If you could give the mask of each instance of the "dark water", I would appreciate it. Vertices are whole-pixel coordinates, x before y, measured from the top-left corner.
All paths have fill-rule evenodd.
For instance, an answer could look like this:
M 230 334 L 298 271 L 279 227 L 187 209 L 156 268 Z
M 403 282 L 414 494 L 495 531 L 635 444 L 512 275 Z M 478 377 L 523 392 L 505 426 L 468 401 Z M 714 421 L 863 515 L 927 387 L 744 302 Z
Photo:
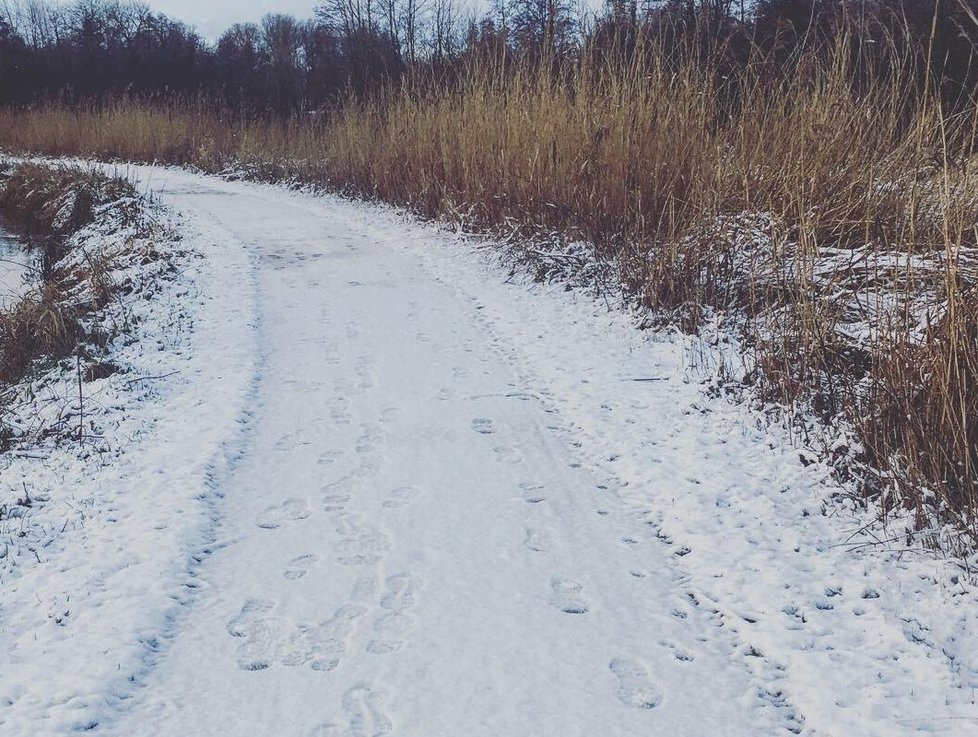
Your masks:
M 31 277 L 35 272 L 33 265 L 35 258 L 24 248 L 22 238 L 5 229 L 0 221 L 0 309 L 5 309 L 26 293 L 31 283 Z

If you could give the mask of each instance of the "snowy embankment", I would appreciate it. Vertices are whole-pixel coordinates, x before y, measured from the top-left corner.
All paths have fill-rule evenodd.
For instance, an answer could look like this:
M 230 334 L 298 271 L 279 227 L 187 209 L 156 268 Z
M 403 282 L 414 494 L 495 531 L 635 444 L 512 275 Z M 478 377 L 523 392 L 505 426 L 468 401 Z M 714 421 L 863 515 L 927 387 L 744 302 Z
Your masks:
M 94 724 L 133 688 L 131 682 L 149 667 L 173 612 L 193 591 L 194 555 L 212 539 L 217 491 L 240 447 L 241 428 L 255 369 L 253 272 L 246 254 L 217 229 L 201 230 L 194 221 L 179 220 L 161 206 L 143 200 L 106 204 L 95 222 L 72 235 L 64 267 L 108 256 L 116 296 L 90 320 L 114 333 L 106 354 L 114 373 L 103 377 L 79 376 L 74 357 L 31 373 L 28 379 L 4 393 L 3 425 L 14 437 L 7 452 L 0 454 L 0 677 L 0 733 L 7 735 L 59 734 Z M 122 213 L 140 210 L 134 222 Z
M 561 737 L 586 734 L 768 737 L 777 734 L 899 737 L 916 733 L 978 734 L 978 598 L 958 564 L 903 547 L 899 528 L 883 537 L 870 514 L 852 507 L 821 463 L 801 464 L 790 439 L 745 408 L 705 394 L 689 361 L 706 349 L 681 336 L 635 330 L 633 317 L 579 291 L 507 277 L 496 252 L 384 207 L 147 167 L 132 171 L 182 215 L 182 241 L 165 244 L 179 270 L 149 299 L 126 299 L 135 338 L 113 348 L 124 372 L 84 385 L 84 404 L 100 442 L 47 448 L 40 459 L 7 455 L 0 477 L 9 496 L 26 483 L 49 497 L 26 510 L 19 550 L 4 570 L 0 644 L 7 656 L 0 674 L 0 733 L 29 736 L 87 727 L 118 735 L 520 736 Z M 70 375 L 54 373 L 46 391 L 70 411 L 78 390 Z

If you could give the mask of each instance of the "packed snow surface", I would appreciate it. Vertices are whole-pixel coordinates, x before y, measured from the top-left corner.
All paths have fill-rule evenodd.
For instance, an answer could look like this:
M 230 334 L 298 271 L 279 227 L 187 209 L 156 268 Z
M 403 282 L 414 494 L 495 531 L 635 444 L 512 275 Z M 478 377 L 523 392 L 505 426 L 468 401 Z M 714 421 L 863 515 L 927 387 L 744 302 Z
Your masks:
M 914 734 L 978 735 L 978 635 L 976 597 L 956 563 L 905 549 L 900 530 L 885 530 L 837 498 L 823 464 L 803 465 L 787 437 L 760 425 L 748 409 L 704 394 L 685 338 L 636 330 L 630 317 L 577 290 L 532 283 L 503 269 L 492 251 L 383 207 L 162 169 L 140 168 L 132 173 L 182 216 L 183 247 L 197 256 L 146 308 L 128 362 L 158 377 L 134 402 L 116 376 L 105 387 L 121 414 L 112 457 L 96 461 L 15 458 L 0 470 L 4 486 L 46 486 L 50 500 L 84 511 L 84 521 L 59 530 L 54 543 L 4 577 L 0 593 L 0 735 L 44 735 L 83 729 L 124 737 L 188 735 L 377 737 L 768 736 L 782 734 L 897 737 Z

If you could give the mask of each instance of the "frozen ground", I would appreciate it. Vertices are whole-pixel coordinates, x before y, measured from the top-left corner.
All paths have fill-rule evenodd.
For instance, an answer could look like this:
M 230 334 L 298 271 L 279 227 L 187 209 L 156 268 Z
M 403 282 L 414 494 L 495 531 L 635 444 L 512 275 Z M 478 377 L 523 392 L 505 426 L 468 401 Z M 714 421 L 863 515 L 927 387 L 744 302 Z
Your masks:
M 66 526 L 39 555 L 5 574 L 0 602 L 0 735 L 38 735 L 82 729 L 127 737 L 156 735 L 495 737 L 820 735 L 897 737 L 914 734 L 978 735 L 976 596 L 955 564 L 902 550 L 900 535 L 880 546 L 858 531 L 870 521 L 836 500 L 820 464 L 803 466 L 786 438 L 759 426 L 746 409 L 708 398 L 689 376 L 689 345 L 682 339 L 636 331 L 629 318 L 580 293 L 508 279 L 489 252 L 384 208 L 148 167 L 134 173 L 184 216 L 184 247 L 197 252 L 181 276 L 147 307 L 129 362 L 147 374 L 166 375 L 136 401 L 116 386 L 116 453 L 95 463 L 70 457 L 8 460 L 0 478 L 47 486 L 50 499 L 31 522 L 55 528 L 53 509 L 84 507 L 84 522 Z

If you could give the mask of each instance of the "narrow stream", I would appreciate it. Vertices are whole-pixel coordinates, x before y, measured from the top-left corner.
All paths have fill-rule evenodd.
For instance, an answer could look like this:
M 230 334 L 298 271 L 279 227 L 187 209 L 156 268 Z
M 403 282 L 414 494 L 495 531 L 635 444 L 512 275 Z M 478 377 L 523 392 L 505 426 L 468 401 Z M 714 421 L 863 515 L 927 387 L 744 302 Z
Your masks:
M 29 290 L 31 282 L 30 276 L 33 269 L 32 265 L 36 259 L 24 246 L 21 237 L 5 229 L 0 221 L 0 310 L 10 307 Z

